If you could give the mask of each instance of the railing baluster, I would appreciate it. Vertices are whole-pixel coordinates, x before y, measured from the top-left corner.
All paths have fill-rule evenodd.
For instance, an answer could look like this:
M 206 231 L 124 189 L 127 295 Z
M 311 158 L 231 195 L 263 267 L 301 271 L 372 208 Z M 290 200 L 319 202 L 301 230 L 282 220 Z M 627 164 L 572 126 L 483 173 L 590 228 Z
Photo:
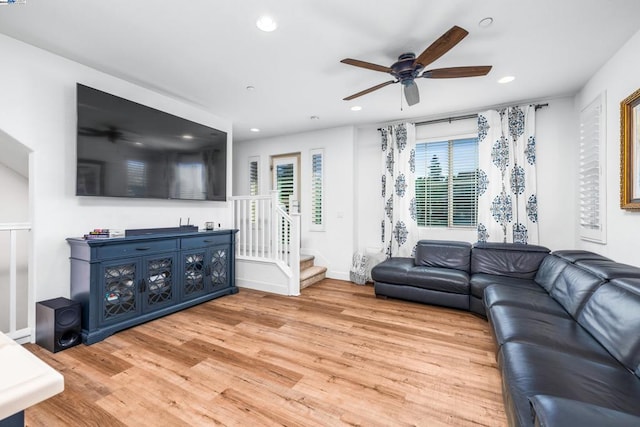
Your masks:
M 17 276 L 16 272 L 17 266 L 17 247 L 16 230 L 12 229 L 10 232 L 10 245 L 9 278 L 9 303 L 10 307 L 9 311 L 10 319 L 10 332 L 12 333 L 17 330 Z

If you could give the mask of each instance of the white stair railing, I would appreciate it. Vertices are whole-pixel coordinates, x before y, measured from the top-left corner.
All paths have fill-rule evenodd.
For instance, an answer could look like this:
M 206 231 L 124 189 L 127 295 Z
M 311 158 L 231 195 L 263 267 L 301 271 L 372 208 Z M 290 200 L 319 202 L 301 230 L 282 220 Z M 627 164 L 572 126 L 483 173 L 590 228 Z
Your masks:
M 276 190 L 271 195 L 253 196 L 236 196 L 231 198 L 233 205 L 234 228 L 238 229 L 236 249 L 236 258 L 241 259 L 276 263 L 290 280 L 288 285 L 291 296 L 299 294 L 300 260 L 300 213 L 288 214 L 279 203 Z
M 3 324 L 8 321 L 8 331 L 2 331 L 14 340 L 18 340 L 31 336 L 31 330 L 29 327 L 17 329 L 17 320 L 19 311 L 24 315 L 32 304 L 32 297 L 28 290 L 28 281 L 21 284 L 20 289 L 18 286 L 18 253 L 17 249 L 18 235 L 19 231 L 26 230 L 31 230 L 31 225 L 27 223 L 0 223 L 0 232 L 4 233 L 9 232 L 8 265 L 8 319 L 3 319 Z M 26 293 L 27 297 L 23 304 L 19 306 L 17 296 L 19 292 Z

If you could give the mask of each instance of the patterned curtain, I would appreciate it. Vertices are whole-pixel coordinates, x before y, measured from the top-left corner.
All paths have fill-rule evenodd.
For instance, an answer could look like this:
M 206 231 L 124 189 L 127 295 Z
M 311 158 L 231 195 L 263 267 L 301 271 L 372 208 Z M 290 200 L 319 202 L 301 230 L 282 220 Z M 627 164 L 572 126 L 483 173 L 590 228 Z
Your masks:
M 538 240 L 535 137 L 535 107 L 530 105 L 510 107 L 497 111 L 491 110 L 478 114 L 479 159 L 478 200 L 478 242 L 508 242 L 537 244 Z
M 418 238 L 418 230 L 416 218 L 415 179 L 415 125 L 407 123 L 381 128 L 382 168 L 382 182 L 383 219 L 381 223 L 381 236 L 384 250 L 387 257 L 413 257 Z

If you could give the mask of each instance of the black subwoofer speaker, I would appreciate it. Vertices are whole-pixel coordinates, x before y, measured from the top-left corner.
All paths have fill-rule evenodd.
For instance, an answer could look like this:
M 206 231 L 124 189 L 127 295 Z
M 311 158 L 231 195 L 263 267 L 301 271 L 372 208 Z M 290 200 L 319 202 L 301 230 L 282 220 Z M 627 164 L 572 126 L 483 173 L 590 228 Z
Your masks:
M 77 302 L 61 297 L 39 302 L 36 305 L 36 343 L 46 349 L 54 353 L 76 345 L 82 341 L 81 336 L 81 304 Z

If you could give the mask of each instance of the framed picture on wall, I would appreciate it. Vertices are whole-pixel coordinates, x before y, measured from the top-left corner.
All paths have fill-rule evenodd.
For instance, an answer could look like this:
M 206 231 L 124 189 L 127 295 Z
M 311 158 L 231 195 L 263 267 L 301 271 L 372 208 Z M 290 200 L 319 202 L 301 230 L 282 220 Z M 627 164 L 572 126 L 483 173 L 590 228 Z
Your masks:
M 640 88 L 621 102 L 620 110 L 621 120 L 621 209 L 640 209 Z

